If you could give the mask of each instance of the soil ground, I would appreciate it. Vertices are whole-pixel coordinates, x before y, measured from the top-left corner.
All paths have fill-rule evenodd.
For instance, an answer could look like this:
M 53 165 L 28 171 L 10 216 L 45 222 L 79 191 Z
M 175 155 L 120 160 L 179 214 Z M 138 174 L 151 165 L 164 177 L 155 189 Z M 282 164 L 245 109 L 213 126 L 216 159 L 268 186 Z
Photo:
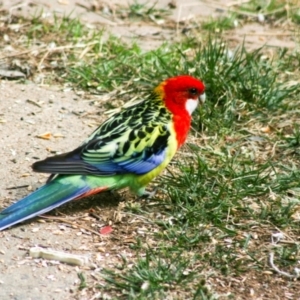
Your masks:
M 0 299 L 89 299 L 89 295 L 77 293 L 79 280 L 76 273 L 83 272 L 96 278 L 97 269 L 108 266 L 119 259 L 118 252 L 114 251 L 113 240 L 109 237 L 101 237 L 81 228 L 76 228 L 76 222 L 84 221 L 92 222 L 87 212 L 97 201 L 97 208 L 102 216 L 107 216 L 107 220 L 117 219 L 118 207 L 123 203 L 122 195 L 106 193 L 100 196 L 80 203 L 70 204 L 56 212 L 56 216 L 64 218 L 70 223 L 49 222 L 45 219 L 33 220 L 0 233 Z M 94 128 L 104 120 L 103 108 L 90 105 L 89 99 L 80 102 L 80 97 L 72 91 L 62 91 L 61 87 L 45 86 L 33 83 L 23 85 L 12 81 L 0 80 L 0 157 L 0 207 L 4 208 L 14 201 L 24 196 L 42 184 L 46 180 L 46 175 L 33 173 L 30 166 L 37 158 L 41 159 L 54 153 L 72 150 L 82 142 Z M 154 25 L 113 21 L 97 14 L 97 9 L 92 10 L 92 4 L 99 6 L 101 2 L 61 0 L 19 1 L 3 0 L 0 10 L 7 10 L 9 14 L 19 14 L 29 17 L 42 10 L 44 18 L 50 18 L 54 15 L 72 15 L 92 24 L 102 24 L 110 32 L 126 40 L 138 39 L 144 50 L 155 48 L 166 39 L 176 39 L 177 35 L 173 30 Z M 238 45 L 245 37 L 246 47 L 255 48 L 267 43 L 273 46 L 295 47 L 294 41 L 287 35 L 275 35 L 267 25 L 257 24 L 234 30 L 227 38 L 234 45 Z M 193 17 L 206 18 L 226 12 L 225 1 L 220 1 L 224 10 L 218 10 L 208 1 L 178 0 L 170 18 L 175 22 Z M 48 247 L 54 249 L 87 256 L 90 262 L 88 266 L 76 267 L 28 257 L 28 250 L 35 246 Z M 163 8 L 171 1 L 147 1 L 148 4 L 152 2 Z M 122 1 L 110 1 L 108 5 L 128 5 L 128 0 Z M 48 140 L 37 137 L 49 132 L 52 137 Z M 114 239 L 118 240 L 122 239 L 121 233 L 117 230 Z M 263 289 L 263 283 L 257 283 L 257 289 Z M 153 34 L 158 31 L 162 33 L 158 36 Z M 0 48 L 0 58 L 3 53 Z M 123 251 L 128 251 L 124 245 Z

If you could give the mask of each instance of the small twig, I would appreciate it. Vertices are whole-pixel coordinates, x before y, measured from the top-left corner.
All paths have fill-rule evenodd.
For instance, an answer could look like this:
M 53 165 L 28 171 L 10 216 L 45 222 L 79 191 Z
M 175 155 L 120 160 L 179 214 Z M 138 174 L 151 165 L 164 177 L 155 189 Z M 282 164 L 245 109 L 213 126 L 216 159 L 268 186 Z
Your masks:
M 46 219 L 57 221 L 61 221 L 70 225 L 74 226 L 75 224 L 72 222 L 68 221 L 64 218 L 50 216 L 40 215 L 39 217 Z M 75 225 L 79 227 L 79 228 L 84 229 L 101 237 L 102 237 L 102 235 L 96 231 L 93 230 L 87 227 L 82 225 L 77 224 Z
M 274 271 L 283 276 L 292 279 L 296 279 L 300 278 L 300 269 L 298 268 L 294 268 L 294 273 L 296 274 L 291 274 L 280 270 L 276 265 L 275 267 L 274 260 L 274 254 L 272 251 L 269 255 L 269 262 L 270 266 Z
M 275 33 L 269 32 L 263 33 L 265 32 L 259 32 L 255 33 L 248 33 L 245 35 L 252 36 L 290 36 L 295 35 L 295 33 L 279 32 Z M 244 35 L 246 34 L 241 34 Z
M 63 50 L 68 49 L 78 48 L 82 48 L 97 44 L 100 41 L 94 41 L 92 42 L 84 45 L 78 44 L 80 45 L 69 45 L 57 47 L 50 49 L 46 45 L 42 46 L 39 48 L 22 51 L 18 53 L 10 54 L 0 57 L 0 61 L 1 60 L 8 58 L 16 57 L 28 54 L 28 53 L 35 52 L 37 51 L 41 53 L 46 51 L 46 55 L 42 58 L 42 62 L 50 52 L 54 52 Z M 40 61 L 40 63 L 39 66 L 41 63 Z
M 40 108 L 42 107 L 39 103 L 33 100 L 29 99 L 27 99 L 27 102 L 36 106 Z
M 6 190 L 11 190 L 23 188 L 26 188 L 30 185 L 23 185 L 19 186 L 15 186 L 6 188 Z
M 298 9 L 298 6 L 294 6 L 290 7 L 287 8 L 289 9 L 287 10 L 286 6 L 279 8 L 272 11 L 266 12 L 262 14 L 265 16 L 266 16 L 282 12 L 283 11 L 287 11 L 288 14 L 288 11 L 289 10 L 294 10 Z
M 99 43 L 99 41 L 94 41 L 87 44 L 70 45 L 62 46 L 51 48 L 44 49 L 44 51 L 47 51 L 42 58 L 39 63 L 37 68 L 38 68 L 39 71 L 41 71 L 41 67 L 44 61 L 50 53 L 63 51 L 68 49 L 79 48 L 84 48 L 89 47 L 91 46 Z
M 126 215 L 130 216 L 135 217 L 135 218 L 145 222 L 145 223 L 153 225 L 156 225 L 156 223 L 152 221 L 147 217 L 143 217 L 143 216 L 128 212 L 124 212 L 124 215 Z
M 44 51 L 47 49 L 43 49 L 37 48 L 39 49 L 33 49 L 22 51 L 18 53 L 10 54 L 0 57 L 0 61 L 1 60 L 8 58 L 16 57 L 28 54 L 28 53 L 33 52 L 38 50 L 40 51 Z M 46 47 L 44 46 L 40 47 L 42 48 Z
M 239 5 L 247 3 L 251 1 L 252 0 L 240 0 L 236 1 L 233 1 L 226 4 L 227 7 Z
M 221 4 L 216 2 L 210 1 L 205 1 L 205 4 L 210 7 L 216 8 L 217 9 L 221 9 L 227 12 L 231 12 L 246 16 L 251 17 L 257 18 L 258 15 L 259 14 L 246 11 L 238 10 L 240 9 L 235 9 L 229 6 L 239 5 L 238 4 L 240 3 L 234 3 L 236 4 L 229 3 L 225 6 L 219 5 Z M 282 11 L 287 10 L 285 6 L 272 11 L 261 13 L 265 16 L 266 16 L 278 13 Z M 288 10 L 293 10 L 298 8 L 298 6 L 291 6 L 293 7 L 288 7 Z M 245 0 L 245 1 L 242 2 L 250 2 Z
M 226 12 L 231 12 L 250 17 L 257 17 L 257 14 L 255 13 L 245 11 L 241 11 L 237 9 L 231 8 L 223 5 L 223 7 L 220 3 L 209 1 L 211 2 L 205 1 L 205 4 L 210 7 L 217 9 L 224 10 Z
M 96 214 L 92 212 L 89 212 L 89 215 L 96 219 L 97 221 L 101 220 L 101 217 Z

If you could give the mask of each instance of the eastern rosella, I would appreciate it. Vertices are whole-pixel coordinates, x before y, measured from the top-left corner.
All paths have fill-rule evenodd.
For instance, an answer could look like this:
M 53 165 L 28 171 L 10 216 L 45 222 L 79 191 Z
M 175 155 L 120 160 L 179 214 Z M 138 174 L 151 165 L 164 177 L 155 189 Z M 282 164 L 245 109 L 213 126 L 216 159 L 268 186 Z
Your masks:
M 205 88 L 202 82 L 188 75 L 183 75 L 167 79 L 159 84 L 146 99 L 139 103 L 123 109 L 111 117 L 98 127 L 84 143 L 74 150 L 65 154 L 50 157 L 34 163 L 32 167 L 34 171 L 47 173 L 51 174 L 46 184 L 34 192 L 0 212 L 0 230 L 49 211 L 69 201 L 108 190 L 113 190 L 128 187 L 139 196 L 144 195 L 146 185 L 166 167 L 175 154 L 178 148 L 185 142 L 190 126 L 192 113 L 196 108 L 199 101 L 204 102 L 205 98 Z

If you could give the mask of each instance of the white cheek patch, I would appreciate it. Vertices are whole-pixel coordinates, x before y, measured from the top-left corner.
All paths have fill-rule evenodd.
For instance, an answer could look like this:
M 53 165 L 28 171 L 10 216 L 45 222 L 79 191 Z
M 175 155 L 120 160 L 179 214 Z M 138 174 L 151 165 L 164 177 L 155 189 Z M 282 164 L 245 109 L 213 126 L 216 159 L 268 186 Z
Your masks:
M 188 99 L 185 104 L 185 107 L 187 111 L 188 111 L 191 116 L 193 112 L 197 107 L 198 105 L 198 99 L 194 100 L 196 99 Z
M 201 104 L 205 104 L 204 103 L 206 100 L 206 94 L 204 93 L 199 97 L 200 99 Z

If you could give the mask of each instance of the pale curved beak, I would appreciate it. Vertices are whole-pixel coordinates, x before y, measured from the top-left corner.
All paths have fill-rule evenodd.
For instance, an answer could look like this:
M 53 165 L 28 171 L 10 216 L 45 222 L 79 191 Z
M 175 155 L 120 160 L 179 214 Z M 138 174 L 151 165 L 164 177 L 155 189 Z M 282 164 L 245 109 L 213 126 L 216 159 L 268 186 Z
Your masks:
M 199 98 L 200 104 L 204 104 L 204 103 L 206 99 L 206 95 L 204 92 L 202 95 L 201 94 Z

